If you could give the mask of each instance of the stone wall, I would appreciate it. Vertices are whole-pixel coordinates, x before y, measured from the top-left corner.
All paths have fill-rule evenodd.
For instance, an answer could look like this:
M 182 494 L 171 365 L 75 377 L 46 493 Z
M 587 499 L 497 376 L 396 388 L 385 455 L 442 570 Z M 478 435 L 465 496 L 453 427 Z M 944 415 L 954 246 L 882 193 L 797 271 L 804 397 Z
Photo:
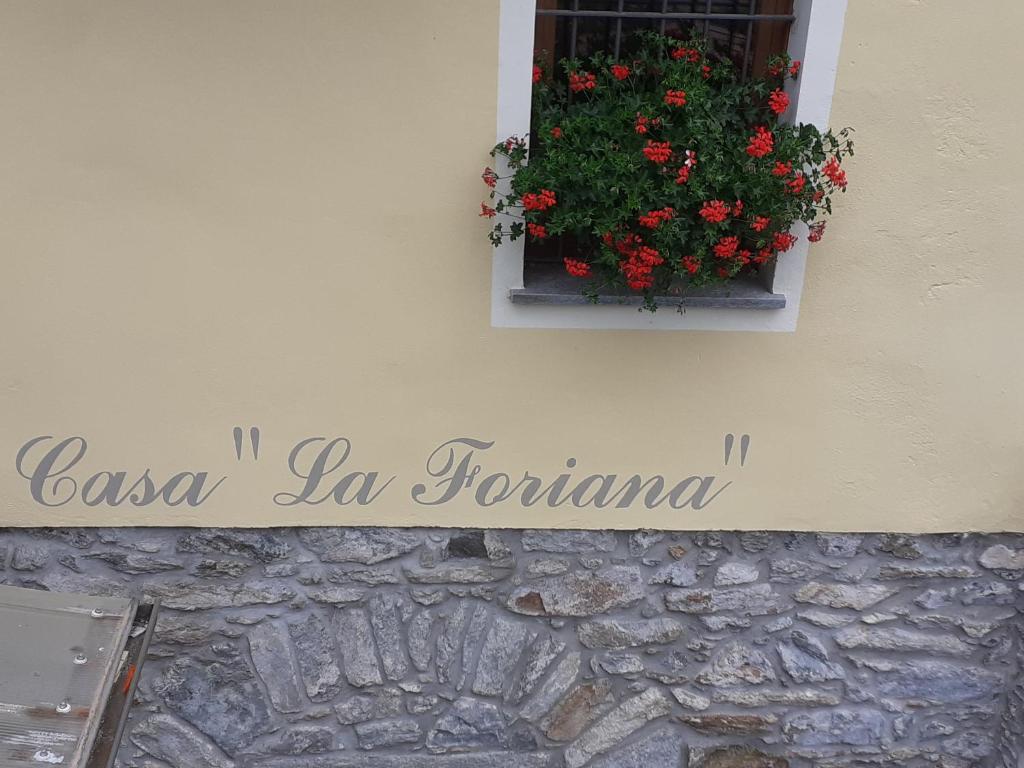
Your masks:
M 1021 613 L 1024 608 L 1024 536 L 943 535 L 939 536 L 448 530 L 311 528 L 262 530 L 178 529 L 8 529 L 0 532 L 0 581 L 44 589 L 159 597 L 164 607 L 120 758 L 122 768 L 583 768 L 676 768 L 910 766 L 1018 768 L 1024 731 Z

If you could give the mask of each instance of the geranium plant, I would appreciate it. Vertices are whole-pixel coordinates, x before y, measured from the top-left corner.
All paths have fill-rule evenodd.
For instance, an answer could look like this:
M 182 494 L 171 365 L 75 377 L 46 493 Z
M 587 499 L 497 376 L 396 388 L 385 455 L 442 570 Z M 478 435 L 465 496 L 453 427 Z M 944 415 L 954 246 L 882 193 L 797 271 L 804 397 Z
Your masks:
M 491 150 L 499 170 L 487 168 L 482 177 L 490 189 L 490 202 L 482 204 L 481 215 L 495 220 L 489 236 L 494 245 L 524 236 L 538 240 L 567 235 L 575 250 L 563 260 L 568 274 L 584 279 L 583 291 L 591 296 L 625 289 L 643 294 L 645 309 L 656 309 L 655 297 L 694 286 L 725 282 L 764 268 L 796 243 L 790 227 L 798 220 L 808 223 L 810 241 L 821 239 L 833 194 L 848 187 L 842 160 L 854 152 L 848 130 L 821 133 L 816 126 L 786 122 L 791 100 L 784 90 L 785 79 L 800 77 L 800 63 L 780 55 L 769 61 L 766 78 L 741 81 L 731 63 L 712 59 L 701 40 L 685 42 L 648 32 L 627 59 L 615 60 L 605 54 L 561 62 L 562 76 L 556 77 L 535 65 L 532 135 L 507 139 Z

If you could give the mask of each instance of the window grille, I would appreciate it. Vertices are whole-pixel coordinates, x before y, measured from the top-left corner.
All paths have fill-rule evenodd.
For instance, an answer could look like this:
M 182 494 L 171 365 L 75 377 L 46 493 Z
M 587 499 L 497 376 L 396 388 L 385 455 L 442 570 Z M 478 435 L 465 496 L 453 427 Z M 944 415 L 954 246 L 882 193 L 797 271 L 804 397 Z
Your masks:
M 688 39 L 695 31 L 707 39 L 711 56 L 732 60 L 743 78 L 759 73 L 769 55 L 785 51 L 793 16 L 793 0 L 538 0 L 536 42 L 537 53 L 548 57 L 551 63 L 567 58 L 584 57 L 603 51 L 618 57 L 627 53 L 632 33 L 643 29 L 659 31 L 670 36 Z

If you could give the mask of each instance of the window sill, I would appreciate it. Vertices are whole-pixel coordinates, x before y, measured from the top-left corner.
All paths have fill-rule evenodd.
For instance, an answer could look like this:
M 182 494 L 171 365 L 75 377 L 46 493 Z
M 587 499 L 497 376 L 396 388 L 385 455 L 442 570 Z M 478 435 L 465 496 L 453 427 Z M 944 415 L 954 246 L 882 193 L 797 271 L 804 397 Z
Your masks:
M 587 281 L 567 274 L 559 264 L 527 264 L 524 271 L 524 288 L 513 288 L 508 292 L 512 304 L 525 305 L 573 306 L 584 305 L 610 305 L 641 306 L 642 297 L 630 293 L 602 293 L 595 302 L 581 292 Z M 674 295 L 657 296 L 657 303 L 663 307 L 749 309 L 758 310 L 777 310 L 786 308 L 786 295 L 772 292 L 756 279 L 747 278 L 719 286 L 708 286 Z

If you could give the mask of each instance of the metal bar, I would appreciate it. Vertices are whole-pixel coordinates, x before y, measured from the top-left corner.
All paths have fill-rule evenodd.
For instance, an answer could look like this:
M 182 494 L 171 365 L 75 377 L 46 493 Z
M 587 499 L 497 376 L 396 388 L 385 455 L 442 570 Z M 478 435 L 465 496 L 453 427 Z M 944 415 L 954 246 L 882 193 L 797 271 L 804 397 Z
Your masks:
M 571 12 L 570 37 L 570 45 L 569 58 L 573 60 L 576 56 L 578 25 L 579 15 L 585 12 L 579 11 L 579 0 L 573 0 L 573 8 Z
M 622 36 L 622 27 L 623 21 L 621 15 L 616 21 L 614 48 L 614 55 L 617 60 L 620 55 Z M 624 4 L 625 0 L 618 0 L 618 13 L 622 13 L 624 10 Z
M 125 659 L 117 678 L 117 685 L 113 688 L 104 708 L 95 744 L 84 768 L 112 768 L 128 719 L 150 643 L 154 633 L 159 607 L 159 600 L 154 600 L 153 604 L 140 605 L 136 610 L 125 649 Z
M 706 18 L 704 24 L 704 34 L 705 38 L 709 38 L 710 26 L 710 18 Z M 706 13 L 710 16 L 712 8 L 712 0 L 706 0 Z
M 750 58 L 754 21 L 748 21 L 747 25 L 745 45 L 742 70 L 741 79 L 746 82 L 749 72 Z M 750 0 L 749 5 L 749 11 L 752 15 L 756 9 L 756 0 Z
M 660 34 L 664 35 L 666 30 L 666 26 L 667 20 L 666 14 L 668 13 L 668 0 L 663 0 L 662 5 L 662 18 L 660 24 Z M 620 9 L 621 11 L 621 4 Z
M 710 21 L 714 20 L 727 21 L 764 21 L 791 22 L 796 20 L 795 14 L 758 14 L 752 15 L 740 13 L 705 13 L 673 12 L 665 13 L 659 12 L 623 11 L 600 11 L 578 10 L 536 9 L 536 16 L 560 16 L 572 19 L 588 18 L 656 19 Z

